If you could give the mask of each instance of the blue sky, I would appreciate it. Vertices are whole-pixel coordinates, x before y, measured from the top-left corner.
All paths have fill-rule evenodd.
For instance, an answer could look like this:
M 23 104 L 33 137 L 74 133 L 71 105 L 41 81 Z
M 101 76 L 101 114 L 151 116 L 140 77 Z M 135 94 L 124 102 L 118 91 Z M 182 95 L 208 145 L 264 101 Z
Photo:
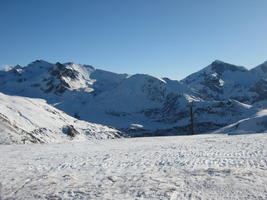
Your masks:
M 180 79 L 206 66 L 216 59 L 251 68 L 267 60 L 267 0 L 261 0 L 122 0 L 0 0 L 0 66 L 20 64 L 24 65 L 37 59 L 42 59 L 52 62 L 66 62 L 71 61 L 86 64 L 90 64 L 99 68 L 121 73 L 146 73 L 174 79 Z

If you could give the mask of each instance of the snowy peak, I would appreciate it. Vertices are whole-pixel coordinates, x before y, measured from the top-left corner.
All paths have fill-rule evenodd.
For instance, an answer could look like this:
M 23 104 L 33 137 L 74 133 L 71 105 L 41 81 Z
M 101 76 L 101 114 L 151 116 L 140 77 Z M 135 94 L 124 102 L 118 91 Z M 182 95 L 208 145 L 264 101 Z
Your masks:
M 41 60 L 36 60 L 25 67 L 17 66 L 10 69 L 11 70 L 0 71 L 1 81 L 0 90 L 9 94 L 13 94 L 22 95 L 34 97 L 43 97 L 43 93 L 50 94 L 61 95 L 67 91 L 74 91 L 83 90 L 87 92 L 94 92 L 94 94 L 110 89 L 117 86 L 120 82 L 129 75 L 123 74 L 118 74 L 102 70 L 95 69 L 95 68 L 89 65 L 85 65 L 77 64 L 71 62 L 63 64 L 58 62 L 54 64 Z M 37 96 L 32 95 L 33 89 Z M 20 83 L 15 86 L 14 84 L 15 82 Z M 17 89 L 14 92 L 14 86 Z
M 214 72 L 219 73 L 217 74 L 222 74 L 227 71 L 237 72 L 236 71 L 244 72 L 248 71 L 245 67 L 239 66 L 234 65 L 217 60 L 214 60 L 216 61 L 212 62 L 210 66 L 211 66 L 211 70 Z
M 244 67 L 242 66 L 238 66 L 224 62 L 219 60 L 216 60 L 209 65 L 201 70 L 190 75 L 184 79 L 184 80 L 188 78 L 189 77 L 195 76 L 199 74 L 211 75 L 214 76 L 214 75 L 219 76 L 223 76 L 224 73 L 235 72 L 245 72 L 249 71 Z
M 259 79 L 259 77 L 252 73 L 247 69 L 245 67 L 233 65 L 231 64 L 216 60 L 205 68 L 197 72 L 190 75 L 181 81 L 190 87 L 196 90 L 201 94 L 202 98 L 211 100 L 213 99 L 217 100 L 236 99 L 243 102 L 247 102 L 247 96 L 246 92 L 248 92 L 249 88 L 256 83 Z

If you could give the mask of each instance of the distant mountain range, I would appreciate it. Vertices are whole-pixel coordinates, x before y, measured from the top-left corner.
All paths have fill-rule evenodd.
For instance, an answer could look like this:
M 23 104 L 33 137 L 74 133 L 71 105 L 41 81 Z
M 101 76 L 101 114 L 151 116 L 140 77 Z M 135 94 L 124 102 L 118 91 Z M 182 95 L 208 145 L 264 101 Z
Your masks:
M 126 74 L 119 74 L 98 69 L 91 66 L 72 63 L 58 63 L 54 64 L 41 60 L 37 60 L 24 67 L 18 65 L 0 71 L 0 87 L 1 97 L 7 107 L 14 107 L 16 102 L 20 104 L 16 109 L 20 112 L 26 109 L 24 102 L 33 102 L 36 107 L 29 105 L 28 109 L 32 109 L 32 113 L 28 113 L 31 117 L 46 116 L 43 120 L 52 123 L 53 115 L 46 115 L 47 110 L 38 108 L 45 106 L 55 110 L 71 120 L 66 123 L 78 128 L 77 132 L 81 132 L 82 126 L 75 124 L 75 120 L 84 124 L 96 123 L 113 133 L 108 137 L 132 136 L 177 135 L 188 134 L 190 129 L 190 115 L 188 106 L 192 101 L 194 106 L 195 133 L 206 133 L 220 130 L 225 132 L 226 127 L 231 127 L 231 132 L 247 133 L 267 130 L 267 121 L 261 120 L 260 126 L 251 126 L 241 129 L 233 125 L 243 119 L 242 123 L 251 123 L 256 116 L 266 119 L 264 109 L 267 108 L 267 62 L 249 70 L 243 67 L 230 64 L 217 60 L 198 72 L 192 74 L 180 81 L 143 74 L 130 75 Z M 0 109 L 0 116 L 4 119 L 8 118 L 9 123 L 15 125 L 21 116 L 15 119 L 14 114 L 7 115 L 8 109 Z M 49 124 L 36 123 L 33 130 L 43 128 L 49 129 Z M 63 124 L 58 123 L 57 130 L 63 130 Z M 100 131 L 90 131 L 94 135 L 101 134 Z M 43 101 L 29 98 L 44 99 L 48 104 Z M 55 131 L 52 127 L 50 135 Z M 259 111 L 264 114 L 258 115 Z M 24 99 L 21 97 L 29 97 Z

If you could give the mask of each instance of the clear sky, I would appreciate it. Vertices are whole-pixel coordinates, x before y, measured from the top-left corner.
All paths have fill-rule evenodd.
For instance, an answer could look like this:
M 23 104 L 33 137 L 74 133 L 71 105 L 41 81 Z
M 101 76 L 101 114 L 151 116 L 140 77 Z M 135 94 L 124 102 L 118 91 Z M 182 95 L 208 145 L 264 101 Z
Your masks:
M 120 73 L 146 73 L 174 79 L 180 79 L 206 66 L 216 59 L 251 68 L 267 60 L 267 0 L 0 0 L 0 66 L 20 64 L 24 65 L 37 59 L 42 59 L 52 62 L 66 62 L 71 61 L 84 64 L 90 64 L 96 67 Z

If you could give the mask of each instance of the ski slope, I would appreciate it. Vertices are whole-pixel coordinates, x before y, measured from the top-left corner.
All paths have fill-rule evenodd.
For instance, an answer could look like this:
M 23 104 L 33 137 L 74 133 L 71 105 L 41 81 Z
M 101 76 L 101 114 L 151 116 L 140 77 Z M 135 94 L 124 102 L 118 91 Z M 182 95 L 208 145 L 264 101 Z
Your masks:
M 217 199 L 267 199 L 267 139 L 266 134 L 226 135 L 222 134 L 218 135 L 212 134 L 208 135 L 134 138 L 110 140 L 88 141 L 75 141 L 58 144 L 48 144 L 0 145 L 0 181 L 2 185 L 2 191 L 0 196 L 4 199 L 91 199 L 173 199 Z

